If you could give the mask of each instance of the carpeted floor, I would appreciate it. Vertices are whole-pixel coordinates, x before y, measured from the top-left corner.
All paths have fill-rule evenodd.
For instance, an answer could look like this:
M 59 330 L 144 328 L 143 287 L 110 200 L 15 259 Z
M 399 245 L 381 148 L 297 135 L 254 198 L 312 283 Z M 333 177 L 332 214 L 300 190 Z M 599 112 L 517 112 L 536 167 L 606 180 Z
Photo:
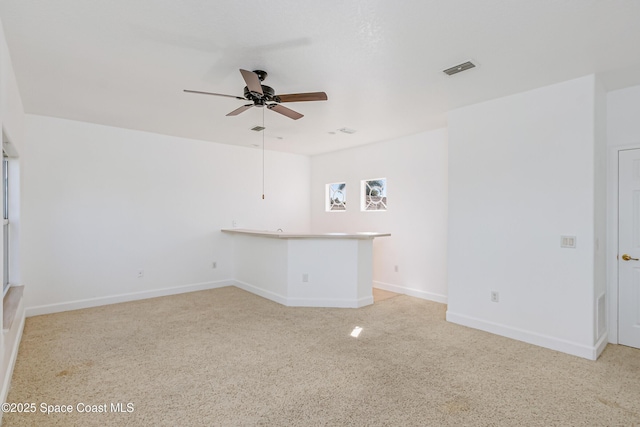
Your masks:
M 640 350 L 610 345 L 596 363 L 445 322 L 445 305 L 400 295 L 361 309 L 288 308 L 232 287 L 30 318 L 26 325 L 7 402 L 36 404 L 36 413 L 5 413 L 3 426 L 343 426 L 640 426 Z M 72 413 L 42 414 L 45 405 L 71 405 Z M 78 413 L 88 405 L 106 413 Z M 364 328 L 357 339 L 349 336 L 356 325 Z M 121 412 L 111 412 L 111 404 L 121 403 Z

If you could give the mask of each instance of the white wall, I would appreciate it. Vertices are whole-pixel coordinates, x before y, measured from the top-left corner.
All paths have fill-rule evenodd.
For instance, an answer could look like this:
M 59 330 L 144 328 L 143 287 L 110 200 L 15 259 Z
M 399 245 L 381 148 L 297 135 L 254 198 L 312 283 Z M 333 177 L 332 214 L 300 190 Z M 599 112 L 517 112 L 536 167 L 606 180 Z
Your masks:
M 446 303 L 447 295 L 446 254 L 447 228 L 447 134 L 443 129 L 393 140 L 311 157 L 311 214 L 312 228 L 318 232 L 346 231 L 350 232 L 365 231 L 391 232 L 392 236 L 374 239 L 374 286 Z M 360 212 L 360 180 L 386 177 L 388 189 L 388 210 L 384 212 Z M 347 182 L 347 210 L 343 212 L 325 212 L 325 187 L 327 183 Z M 397 264 L 398 273 L 394 268 Z
M 582 78 L 452 111 L 449 115 L 449 240 L 448 255 L 449 293 L 448 320 L 584 357 L 595 358 L 597 351 L 594 340 L 595 304 L 594 297 L 595 175 L 595 76 Z M 577 247 L 573 250 L 560 248 L 560 235 L 577 236 Z M 500 301 L 496 303 L 490 300 L 491 291 L 499 291 Z
M 18 156 L 22 153 L 24 146 L 24 111 L 3 29 L 0 22 L 0 125 L 3 135 L 3 141 L 12 143 L 7 149 L 13 157 L 11 173 L 12 185 L 20 184 L 20 172 Z M 16 357 L 24 323 L 24 304 L 19 304 L 15 319 L 10 330 L 4 331 L 0 337 L 0 400 L 4 403 L 9 388 L 14 362 Z M 10 262 L 10 284 L 21 284 L 21 263 L 20 250 L 21 240 L 20 236 L 21 226 L 19 215 L 20 209 L 20 200 L 18 192 L 14 188 L 10 195 L 12 204 L 10 231 L 10 242 L 12 246 Z M 0 244 L 0 260 L 3 255 L 3 248 Z M 0 261 L 0 276 L 3 267 Z M 0 190 L 0 197 L 3 197 L 2 190 Z M 0 317 L 2 313 L 2 307 L 0 307 Z
M 20 152 L 24 143 L 24 110 L 17 84 L 8 48 L 2 27 L 0 25 L 0 88 L 1 92 L 0 103 L 0 118 L 5 132 L 18 152 Z
M 10 157 L 11 166 L 9 171 L 12 185 L 20 186 L 21 172 L 19 157 L 23 149 L 25 141 L 25 114 L 20 94 L 18 89 L 10 55 L 2 27 L 0 27 L 0 124 L 2 128 L 2 136 L 6 151 Z M 10 283 L 22 284 L 21 270 L 20 235 L 21 228 L 20 223 L 20 191 L 13 191 L 9 194 L 11 209 L 10 242 L 12 246 L 12 250 L 10 262 Z
M 608 145 L 612 147 L 621 146 L 640 146 L 640 122 L 638 116 L 640 109 L 640 86 L 635 86 L 610 92 L 607 95 L 607 139 Z
M 139 297 L 158 295 L 171 288 L 196 289 L 224 284 L 233 277 L 230 237 L 220 232 L 220 228 L 230 228 L 234 219 L 240 227 L 262 229 L 309 230 L 309 157 L 266 151 L 266 199 L 262 200 L 261 150 L 187 139 L 27 114 L 27 143 L 22 157 L 25 170 L 23 203 L 24 281 L 28 286 L 25 291 L 28 315 L 111 302 Z M 137 278 L 137 269 L 144 269 L 144 278 Z M 212 260 L 217 262 L 217 269 L 211 269 Z

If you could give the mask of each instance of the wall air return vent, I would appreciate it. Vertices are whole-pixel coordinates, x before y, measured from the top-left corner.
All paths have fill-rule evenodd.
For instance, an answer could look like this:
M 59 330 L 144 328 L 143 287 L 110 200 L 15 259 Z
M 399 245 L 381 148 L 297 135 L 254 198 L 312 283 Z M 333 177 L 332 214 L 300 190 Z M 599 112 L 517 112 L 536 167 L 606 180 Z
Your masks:
M 475 67 L 476 65 L 471 62 L 472 61 L 469 61 L 465 62 L 447 69 L 443 70 L 444 73 L 448 75 L 453 75 L 461 72 Z

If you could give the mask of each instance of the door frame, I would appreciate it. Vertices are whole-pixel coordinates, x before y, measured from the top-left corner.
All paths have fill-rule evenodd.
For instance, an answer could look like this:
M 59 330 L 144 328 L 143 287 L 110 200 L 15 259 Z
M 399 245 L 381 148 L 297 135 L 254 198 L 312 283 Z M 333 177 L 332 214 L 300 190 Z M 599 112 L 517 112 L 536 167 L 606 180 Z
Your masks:
M 618 344 L 618 329 L 619 325 L 618 318 L 619 287 L 618 278 L 618 227 L 619 223 L 618 218 L 619 213 L 618 206 L 618 193 L 619 187 L 618 183 L 619 165 L 618 157 L 621 151 L 640 149 L 640 142 L 635 144 L 614 146 L 608 149 L 607 158 L 608 165 L 607 172 L 607 244 L 606 252 L 607 256 L 607 294 L 608 324 L 607 328 L 608 336 L 608 341 L 613 344 Z

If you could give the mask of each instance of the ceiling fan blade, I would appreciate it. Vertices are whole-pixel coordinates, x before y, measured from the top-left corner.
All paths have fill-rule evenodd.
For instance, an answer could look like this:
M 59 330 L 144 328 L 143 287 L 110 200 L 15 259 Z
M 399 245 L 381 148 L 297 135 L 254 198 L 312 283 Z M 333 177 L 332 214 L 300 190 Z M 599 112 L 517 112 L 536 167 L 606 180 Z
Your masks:
M 262 87 L 261 82 L 257 74 L 251 71 L 240 69 L 242 76 L 246 83 L 249 90 L 250 91 L 257 94 L 263 95 Z
M 277 98 L 279 98 L 279 102 L 292 102 L 315 101 L 323 101 L 328 99 L 326 92 L 313 92 L 311 93 L 306 93 L 290 94 L 278 95 Z
M 275 111 L 292 119 L 295 120 L 299 119 L 303 117 L 303 115 L 297 112 L 286 107 L 282 106 L 278 104 L 270 104 L 266 106 L 271 110 Z
M 240 114 L 241 113 L 254 106 L 253 104 L 248 104 L 240 107 L 225 115 L 228 116 L 235 116 Z
M 241 100 L 246 100 L 245 98 L 237 96 L 223 94 L 207 92 L 191 90 L 184 90 L 184 92 L 189 93 L 201 94 L 219 96 L 233 98 Z

